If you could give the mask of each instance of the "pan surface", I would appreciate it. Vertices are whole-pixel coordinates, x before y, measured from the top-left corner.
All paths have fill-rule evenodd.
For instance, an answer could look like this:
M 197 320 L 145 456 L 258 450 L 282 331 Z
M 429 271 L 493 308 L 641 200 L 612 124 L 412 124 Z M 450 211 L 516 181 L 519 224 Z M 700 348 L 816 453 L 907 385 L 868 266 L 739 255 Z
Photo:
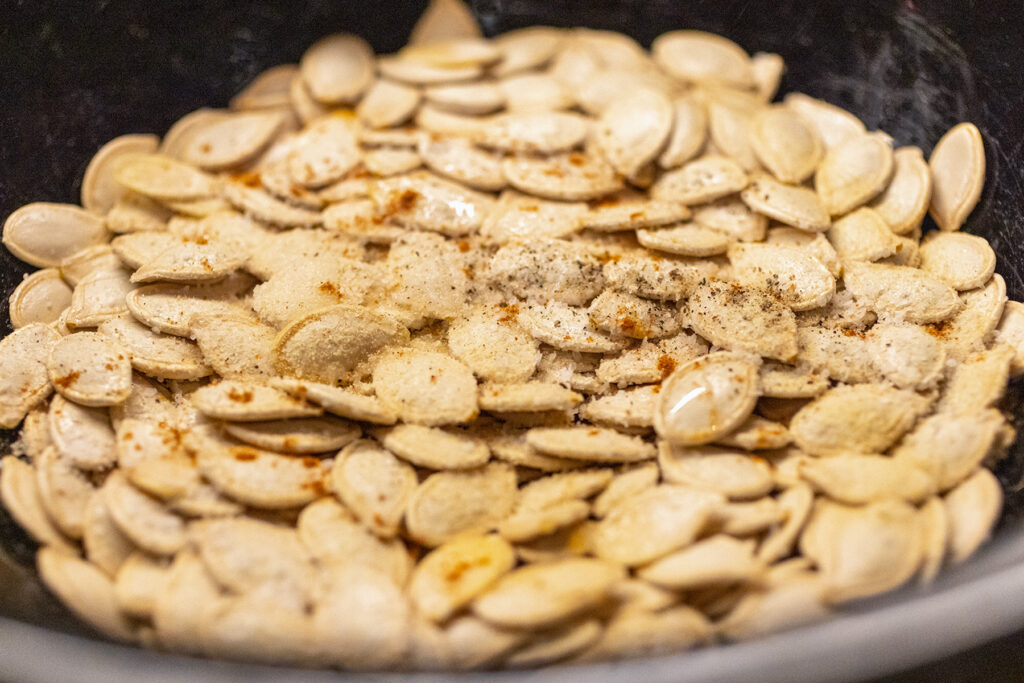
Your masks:
M 696 28 L 722 33 L 750 50 L 782 53 L 788 67 L 781 90 L 799 90 L 850 109 L 871 129 L 884 129 L 901 145 L 918 145 L 927 153 L 945 130 L 963 119 L 977 123 L 985 138 L 988 172 L 984 194 L 966 228 L 991 242 L 1011 298 L 1024 299 L 1024 29 L 1024 16 L 1016 3 L 948 0 L 776 2 L 640 0 L 600 1 L 477 0 L 474 7 L 488 35 L 529 24 L 582 25 L 623 31 L 646 43 L 667 29 Z M 366 37 L 380 53 L 399 49 L 426 3 L 256 0 L 240 4 L 229 0 L 69 3 L 52 0 L 14 0 L 0 5 L 0 219 L 30 201 L 77 202 L 82 174 L 93 153 L 106 141 L 123 133 L 164 133 L 172 122 L 199 106 L 221 106 L 261 69 L 297 60 L 308 43 L 327 33 L 346 30 Z M 970 563 L 947 570 L 929 590 L 910 588 L 851 607 L 832 620 L 753 642 L 674 656 L 593 667 L 514 674 L 515 680 L 733 680 L 846 680 L 876 675 L 927 661 L 1024 627 L 1024 500 L 1014 492 L 1021 477 L 1024 447 L 1019 440 L 997 471 L 1007 490 L 1007 509 L 995 538 Z M 33 545 L 4 511 L 0 511 L 0 679 L 24 681 L 79 680 L 337 680 L 337 674 L 296 672 L 161 655 L 107 644 L 81 625 L 43 589 L 32 569 Z M 7 321 L 7 297 L 28 268 L 5 251 L 0 256 L 0 319 Z M 1009 398 L 1018 431 L 1022 429 L 1021 386 L 1012 386 Z M 448 680 L 452 677 L 416 676 L 401 680 Z M 0 442 L 5 448 L 13 434 L 0 431 Z

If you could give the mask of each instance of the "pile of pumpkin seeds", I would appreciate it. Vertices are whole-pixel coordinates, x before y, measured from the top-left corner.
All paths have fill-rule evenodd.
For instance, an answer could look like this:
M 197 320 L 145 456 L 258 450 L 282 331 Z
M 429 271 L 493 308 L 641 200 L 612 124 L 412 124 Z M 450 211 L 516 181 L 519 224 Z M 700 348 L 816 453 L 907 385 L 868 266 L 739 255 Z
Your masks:
M 978 199 L 986 168 L 982 140 L 972 123 L 960 123 L 939 140 L 929 160 L 836 107 L 797 92 L 775 98 L 784 62 L 775 54 L 750 54 L 724 37 L 683 29 L 659 36 L 648 52 L 626 35 L 586 29 L 527 28 L 484 40 L 462 9 L 439 3 L 398 54 L 377 57 L 359 36 L 331 35 L 313 44 L 299 62 L 264 72 L 224 109 L 201 109 L 182 118 L 162 137 L 126 134 L 101 148 L 84 175 L 81 206 L 30 203 L 6 219 L 2 241 L 13 254 L 38 268 L 10 297 L 14 332 L 0 343 L 0 425 L 22 432 L 0 475 L 2 503 L 39 544 L 38 569 L 47 586 L 80 617 L 112 638 L 168 650 L 250 660 L 362 669 L 448 670 L 572 663 L 659 654 L 760 635 L 825 615 L 838 604 L 933 578 L 943 566 L 965 560 L 984 542 L 1001 513 L 1001 488 L 988 468 L 1015 437 L 997 404 L 1010 377 L 1024 372 L 1024 305 L 1009 300 L 988 242 L 959 230 Z M 921 236 L 928 210 L 940 229 Z

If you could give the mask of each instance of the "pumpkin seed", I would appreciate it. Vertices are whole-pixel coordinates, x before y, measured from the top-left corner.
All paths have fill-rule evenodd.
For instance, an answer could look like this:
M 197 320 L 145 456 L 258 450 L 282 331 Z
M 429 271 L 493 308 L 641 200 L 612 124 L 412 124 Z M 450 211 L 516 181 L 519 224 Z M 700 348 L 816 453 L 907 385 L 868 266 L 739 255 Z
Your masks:
M 47 324 L 56 321 L 65 310 L 71 305 L 72 289 L 62 280 L 60 271 L 53 268 L 47 268 L 28 275 L 16 288 L 9 298 L 9 310 L 12 327 L 19 328 L 31 323 L 40 323 Z
M 645 230 L 637 230 L 637 239 L 640 244 L 648 249 L 686 256 L 699 257 L 707 257 L 725 253 L 733 241 L 729 235 L 696 223 L 685 223 L 677 226 Z
M 390 538 L 396 535 L 401 518 L 417 484 L 415 472 L 412 467 L 397 458 L 389 452 L 368 441 L 357 441 L 341 451 L 335 461 L 331 476 L 334 489 L 340 498 L 355 514 L 358 519 L 382 538 Z
M 892 177 L 887 188 L 869 204 L 889 226 L 894 234 L 903 235 L 913 232 L 919 226 L 929 206 L 932 190 L 930 169 L 924 160 L 921 150 L 916 147 L 903 147 L 895 150 L 893 157 L 894 168 Z
M 72 546 L 50 519 L 44 507 L 38 486 L 36 474 L 31 465 L 20 460 L 13 456 L 7 455 L 0 462 L 0 499 L 15 521 L 26 530 L 31 538 L 43 546 L 73 554 Z
M 136 640 L 135 628 L 118 609 L 112 581 L 95 566 L 68 553 L 47 546 L 37 553 L 36 564 L 41 577 L 46 586 L 79 617 L 108 637 L 120 641 L 131 642 Z
M 461 536 L 445 543 L 430 552 L 417 566 L 409 581 L 409 597 L 420 613 L 427 618 L 437 622 L 444 621 L 454 612 L 470 602 L 478 595 L 489 588 L 513 567 L 515 562 L 514 552 L 511 546 L 497 535 L 490 534 L 479 536 Z
M 595 199 L 619 190 L 623 185 L 609 164 L 597 155 L 573 152 L 566 154 L 555 154 L 544 157 L 535 157 L 520 155 L 505 158 L 502 163 L 502 169 L 509 184 L 523 192 L 545 198 L 572 201 Z
M 929 212 L 943 231 L 954 231 L 960 228 L 979 200 L 986 173 L 984 146 L 980 132 L 973 123 L 960 123 L 948 131 L 937 143 L 928 162 L 932 186 L 929 208 Z
M 312 312 L 293 321 L 280 333 L 274 343 L 275 369 L 281 374 L 330 383 L 347 376 L 357 363 L 384 346 L 407 339 L 407 330 L 391 317 L 365 308 L 342 304 Z
M 902 266 L 892 266 L 857 262 L 846 264 L 843 280 L 847 288 L 857 300 L 862 301 L 884 319 L 914 323 L 940 322 L 947 319 L 959 310 L 961 304 L 954 289 L 938 278 L 920 270 Z
M 596 527 L 592 541 L 595 554 L 602 559 L 631 566 L 643 565 L 690 545 L 709 521 L 714 510 L 725 501 L 719 493 L 682 486 L 664 484 L 648 489 L 621 502 Z
M 714 344 L 732 350 L 755 353 L 765 357 L 785 361 L 793 358 L 797 352 L 795 317 L 790 309 L 779 301 L 766 289 L 711 280 L 699 286 L 688 301 L 689 322 L 693 330 Z
M 289 106 L 290 102 L 288 93 L 292 79 L 298 74 L 298 65 L 290 64 L 282 64 L 265 70 L 260 73 L 230 100 L 229 107 L 233 110 L 245 111 L 260 109 L 268 109 Z
M 896 389 L 885 385 L 869 384 L 834 387 L 800 410 L 791 420 L 790 429 L 796 444 L 803 450 L 813 455 L 832 456 L 846 452 L 881 453 L 903 436 L 928 407 L 928 400 L 911 391 Z
M 414 492 L 405 510 L 405 522 L 410 538 L 429 547 L 439 546 L 461 534 L 482 533 L 494 528 L 511 512 L 515 502 L 516 478 L 514 471 L 508 464 L 492 463 L 481 468 L 470 470 L 438 472 L 427 477 Z
M 814 176 L 815 187 L 826 209 L 834 216 L 845 214 L 869 201 L 876 196 L 888 185 L 893 173 L 893 156 L 891 138 L 881 133 L 873 133 L 848 138 L 826 152 Z
M 225 432 L 242 442 L 261 448 L 279 452 L 300 454 L 334 452 L 346 446 L 361 436 L 361 430 L 357 425 L 335 418 L 325 417 L 277 420 L 251 423 L 229 423 L 224 426 Z
M 665 145 L 673 125 L 673 111 L 671 102 L 662 94 L 654 90 L 642 89 L 627 96 L 616 99 L 605 108 L 595 130 L 595 140 L 605 157 L 619 174 L 632 177 L 644 166 L 655 158 Z
M 651 45 L 652 55 L 659 65 L 673 77 L 685 82 L 701 83 L 709 81 L 720 82 L 736 87 L 746 88 L 754 85 L 749 56 L 741 47 L 724 37 L 699 31 L 688 30 L 663 33 Z
M 946 510 L 949 525 L 948 538 L 948 559 L 954 563 L 961 562 L 971 555 L 990 535 L 1000 514 L 1003 500 L 1002 488 L 993 474 L 988 469 L 980 469 L 973 475 L 964 481 L 946 495 L 943 502 Z
M 22 206 L 11 214 L 4 223 L 2 241 L 9 251 L 23 261 L 41 268 L 58 267 L 63 260 L 91 247 L 105 243 L 108 239 L 108 233 L 101 218 L 72 205 L 38 202 Z
M 728 157 L 720 156 L 705 156 L 662 175 L 650 189 L 650 196 L 655 200 L 673 201 L 689 204 L 704 203 L 742 190 L 748 185 L 748 178 L 742 167 Z
M 214 171 L 234 168 L 252 160 L 280 134 L 287 119 L 281 111 L 269 110 L 259 110 L 247 112 L 225 113 L 215 118 L 213 117 L 192 129 L 177 157 L 204 170 Z
M 214 178 L 188 165 L 161 154 L 125 154 L 119 161 L 115 170 L 115 180 L 124 187 L 156 200 L 167 201 L 187 200 L 207 198 L 217 193 Z
M 418 153 L 428 168 L 438 174 L 455 180 L 475 189 L 490 191 L 496 191 L 505 187 L 505 179 L 501 169 L 500 159 L 497 155 L 480 150 L 464 139 L 448 139 L 432 140 L 424 138 L 419 144 Z
M 821 100 L 815 99 L 801 93 L 788 93 L 784 99 L 784 104 L 802 118 L 813 127 L 822 141 L 827 150 L 836 147 L 847 139 L 866 132 L 864 124 L 852 114 L 836 106 Z
M 385 128 L 403 124 L 411 118 L 419 106 L 422 97 L 417 89 L 384 79 L 378 79 L 369 89 L 360 101 L 356 111 L 360 120 L 372 128 Z
M 473 611 L 483 619 L 500 626 L 518 628 L 535 628 L 555 623 L 598 605 L 604 600 L 613 583 L 625 576 L 622 567 L 602 560 L 586 558 L 580 558 L 526 566 L 507 574 L 499 580 L 495 586 L 478 597 L 472 604 Z
M 434 352 L 411 349 L 395 350 L 382 357 L 373 369 L 373 385 L 377 395 L 384 404 L 395 411 L 403 421 L 430 426 L 468 422 L 477 415 L 476 381 L 468 367 L 449 356 Z
M 505 107 L 506 97 L 499 85 L 489 82 L 472 82 L 430 86 L 425 89 L 424 96 L 427 101 L 440 110 L 466 116 L 478 116 L 492 113 Z
M 993 275 L 996 263 L 996 255 L 992 248 L 984 238 L 964 233 L 943 233 L 931 233 L 923 239 L 920 251 L 921 269 L 945 281 L 957 290 L 971 290 L 985 285 Z
M 114 175 L 118 157 L 129 154 L 151 154 L 156 152 L 159 142 L 155 135 L 122 135 L 111 140 L 98 150 L 89 163 L 82 180 L 81 197 L 82 207 L 98 215 L 106 215 L 126 191 L 117 182 Z
M 309 503 L 325 491 L 324 478 L 331 463 L 308 456 L 302 458 L 277 454 L 248 446 L 242 446 L 225 439 L 208 428 L 200 429 L 194 428 L 184 435 L 183 440 L 186 451 L 195 458 L 200 472 L 218 491 L 241 503 L 262 509 L 285 509 Z
M 326 104 L 348 103 L 357 99 L 369 86 L 373 78 L 373 52 L 369 45 L 357 36 L 339 33 L 321 39 L 308 48 L 303 55 L 299 66 L 303 81 L 317 100 Z
M 754 211 L 793 227 L 810 232 L 823 232 L 828 229 L 830 222 L 828 212 L 819 197 L 807 188 L 783 184 L 763 174 L 752 177 L 749 184 L 740 194 L 742 201 Z

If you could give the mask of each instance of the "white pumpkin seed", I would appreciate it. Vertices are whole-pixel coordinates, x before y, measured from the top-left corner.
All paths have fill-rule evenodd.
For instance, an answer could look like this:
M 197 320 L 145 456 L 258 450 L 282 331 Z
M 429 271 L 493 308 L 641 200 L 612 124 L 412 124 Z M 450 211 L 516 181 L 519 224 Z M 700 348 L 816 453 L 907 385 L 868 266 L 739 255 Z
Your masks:
M 721 36 L 700 31 L 687 30 L 662 33 L 651 45 L 652 54 L 657 63 L 672 76 L 682 81 L 695 83 L 720 82 L 735 87 L 747 88 L 753 85 L 753 76 L 749 57 L 745 51 L 735 43 Z
M 664 484 L 649 489 L 627 499 L 613 509 L 596 527 L 592 541 L 595 554 L 600 558 L 629 566 L 643 565 L 690 545 L 709 521 L 714 510 L 724 503 L 724 497 L 715 492 L 682 486 Z
M 988 469 L 979 469 L 975 474 L 960 484 L 945 496 L 944 501 L 949 525 L 948 536 L 948 558 L 953 563 L 962 562 L 971 555 L 990 535 L 1000 515 L 1003 501 L 1002 488 L 995 476 Z
M 430 86 L 424 90 L 424 99 L 439 110 L 467 116 L 478 116 L 492 113 L 503 108 L 506 102 L 506 97 L 501 87 L 495 83 L 484 81 L 479 82 L 460 83 Z
M 695 204 L 707 202 L 742 190 L 748 185 L 748 178 L 742 167 L 728 157 L 720 156 L 705 156 L 662 175 L 650 189 L 650 195 L 653 199 L 680 202 L 684 204 Z
M 691 257 L 707 257 L 725 253 L 734 240 L 729 235 L 696 223 L 685 223 L 677 226 L 652 229 L 640 229 L 636 232 L 638 242 L 648 249 Z
M 749 185 L 740 194 L 742 201 L 754 211 L 799 229 L 811 232 L 822 232 L 828 229 L 830 222 L 828 212 L 819 197 L 813 192 L 804 187 L 785 185 L 764 174 L 759 174 L 751 178 Z
M 451 236 L 462 236 L 479 230 L 485 216 L 492 206 L 488 196 L 423 172 L 381 180 L 371 188 L 371 196 L 379 215 L 409 228 L 432 231 Z
M 102 491 L 110 516 L 120 530 L 134 543 L 145 551 L 158 555 L 173 555 L 185 545 L 186 541 L 185 523 L 181 518 L 170 512 L 160 503 L 135 488 L 120 473 L 116 472 L 109 477 Z
M 318 649 L 328 662 L 351 669 L 394 669 L 403 661 L 410 637 L 411 609 L 408 599 L 390 577 L 378 570 L 358 565 L 339 565 L 329 569 L 326 579 L 328 588 L 324 597 L 318 601 L 312 617 L 315 641 Z
M 219 283 L 211 285 L 173 285 L 169 284 L 149 285 L 130 291 L 124 300 L 127 308 L 140 323 L 164 333 L 180 336 L 189 336 L 189 320 L 195 315 L 227 315 L 238 314 L 241 310 L 238 297 L 252 286 L 252 279 L 247 276 L 238 275 L 229 277 Z
M 430 552 L 417 566 L 410 579 L 408 591 L 410 599 L 422 615 L 436 622 L 444 621 L 454 612 L 470 602 L 478 595 L 489 588 L 514 566 L 515 558 L 513 548 L 497 535 L 490 534 L 481 536 L 462 536 L 447 542 Z
M 956 291 L 941 279 L 915 268 L 856 262 L 846 265 L 843 279 L 846 287 L 857 299 L 870 307 L 883 319 L 916 323 L 940 322 L 949 318 L 961 308 L 961 303 L 956 295 Z
M 551 154 L 570 151 L 583 143 L 589 132 L 589 120 L 580 115 L 566 112 L 511 112 L 497 115 L 486 121 L 474 134 L 476 141 L 483 146 L 506 152 Z
M 763 571 L 763 565 L 754 557 L 754 541 L 739 541 L 727 535 L 719 534 L 702 540 L 689 547 L 662 558 L 638 570 L 637 577 L 668 588 L 689 590 L 715 584 L 756 581 Z
M 377 59 L 377 67 L 381 75 L 389 79 L 416 86 L 426 86 L 477 80 L 482 73 L 482 68 L 474 64 L 449 67 L 439 66 L 426 62 L 396 57 L 382 57 Z
M 36 559 L 37 568 L 45 585 L 55 594 L 79 617 L 108 637 L 118 641 L 131 642 L 136 640 L 135 628 L 118 609 L 112 581 L 93 565 L 71 554 L 52 548 L 43 548 L 38 553 Z
M 783 304 L 766 289 L 711 280 L 698 287 L 688 302 L 689 321 L 693 330 L 712 343 L 728 349 L 753 353 L 769 358 L 785 361 L 793 358 L 797 352 L 795 317 L 791 309 Z
M 622 189 L 622 183 L 608 163 L 596 155 L 573 152 L 566 154 L 556 154 L 544 157 L 536 157 L 521 155 L 505 158 L 502 163 L 502 169 L 509 184 L 523 192 L 545 198 L 572 201 L 595 199 Z
M 233 110 L 243 111 L 261 109 L 266 109 L 289 106 L 289 90 L 292 79 L 298 74 L 298 65 L 290 64 L 282 64 L 265 70 L 260 73 L 230 100 L 229 107 Z
M 550 74 L 540 73 L 522 73 L 502 78 L 497 85 L 504 95 L 505 105 L 509 111 L 555 111 L 569 109 L 575 102 L 573 94 L 557 79 Z
M 402 325 L 389 316 L 361 307 L 342 304 L 312 312 L 293 321 L 279 334 L 274 344 L 275 368 L 279 373 L 332 384 L 349 374 L 356 364 L 384 346 L 407 339 L 408 332 Z
M 579 558 L 526 566 L 503 576 L 495 586 L 478 597 L 472 604 L 473 611 L 482 618 L 499 626 L 519 628 L 535 628 L 552 624 L 601 604 L 604 600 L 613 583 L 625 576 L 622 567 L 610 562 L 587 558 Z
M 41 268 L 58 267 L 63 260 L 91 247 L 105 243 L 109 236 L 102 219 L 80 208 L 71 205 L 37 202 L 24 205 L 9 215 L 4 224 L 2 242 L 13 255 L 30 264 Z
M 100 216 L 108 213 L 126 191 L 116 182 L 114 174 L 118 157 L 129 154 L 151 154 L 157 151 L 159 140 L 155 135 L 140 134 L 138 135 L 122 135 L 111 140 L 98 150 L 89 163 L 82 180 L 81 197 L 82 207 Z
M 216 194 L 216 184 L 213 177 L 194 168 L 169 157 L 158 154 L 125 154 L 118 162 L 115 172 L 115 179 L 124 187 L 156 200 L 169 201 L 199 199 L 206 198 Z
M 928 408 L 928 400 L 909 390 L 899 390 L 886 385 L 870 384 L 859 384 L 847 386 L 837 386 L 803 408 L 794 416 L 790 424 L 790 430 L 797 445 L 810 454 L 822 456 L 834 456 L 846 452 L 881 453 L 898 440 Z
M 359 119 L 372 128 L 386 128 L 402 124 L 409 120 L 418 108 L 421 98 L 419 91 L 409 86 L 379 78 L 368 90 L 356 109 Z
M 181 160 L 205 170 L 214 171 L 234 168 L 252 160 L 280 134 L 286 122 L 284 112 L 272 110 L 249 111 L 251 112 L 225 113 L 215 118 L 213 117 L 191 130 L 178 155 Z
M 339 33 L 321 39 L 308 48 L 303 55 L 299 66 L 303 81 L 317 100 L 326 104 L 348 103 L 357 99 L 369 86 L 373 78 L 373 53 L 371 47 L 362 39 L 354 35 Z
M 504 187 L 505 179 L 501 169 L 501 160 L 497 155 L 475 148 L 469 141 L 462 139 L 424 139 L 419 144 L 418 153 L 427 167 L 439 175 L 447 177 L 479 190 L 496 191 Z
M 558 29 L 539 26 L 532 26 L 503 33 L 493 39 L 495 44 L 502 52 L 502 60 L 491 69 L 497 77 L 541 67 L 555 55 L 563 43 L 563 33 Z
M 798 469 L 802 477 L 831 499 L 850 505 L 861 505 L 888 498 L 902 499 L 912 503 L 919 503 L 936 492 L 935 479 L 922 469 L 917 468 L 910 460 L 893 458 L 887 456 L 844 454 L 839 456 L 819 459 L 809 459 L 801 464 Z
M 1004 420 L 997 410 L 986 409 L 975 412 L 958 415 L 940 413 L 924 419 L 902 441 L 892 452 L 893 460 L 903 460 L 931 475 L 940 491 L 948 490 L 967 478 L 989 454 Z
M 39 544 L 70 554 L 75 552 L 69 542 L 50 519 L 43 505 L 37 482 L 37 476 L 31 465 L 9 455 L 0 460 L 0 499 L 14 520 Z
M 979 200 L 985 177 L 986 169 L 984 146 L 980 132 L 974 124 L 965 122 L 952 127 L 936 144 L 928 163 L 932 185 L 929 212 L 943 231 L 954 231 L 960 228 Z
M 293 398 L 284 392 L 266 385 L 238 380 L 224 380 L 201 388 L 189 395 L 193 405 L 203 414 L 215 419 L 245 422 L 254 422 L 316 416 L 320 414 L 321 410 L 302 401 Z
M 847 139 L 866 132 L 864 124 L 852 114 L 836 106 L 821 100 L 815 99 L 801 93 L 788 93 L 784 99 L 784 104 L 802 118 L 813 127 L 827 149 L 836 147 Z
M 658 460 L 664 482 L 686 485 L 717 492 L 731 499 L 753 499 L 766 495 L 774 486 L 771 469 L 765 462 L 746 453 L 713 447 L 690 448 L 675 446 L 664 440 L 659 445 Z
M 325 493 L 324 478 L 331 463 L 310 456 L 300 457 L 281 455 L 248 446 L 236 445 L 208 429 L 194 428 L 182 437 L 187 452 L 195 458 L 201 474 L 219 491 L 241 503 L 262 509 L 285 509 L 306 504 Z
M 738 282 L 754 286 L 762 286 L 777 293 L 783 302 L 796 312 L 825 306 L 835 293 L 835 280 L 829 271 L 818 259 L 797 248 L 763 244 L 735 244 L 730 247 L 728 255 L 733 268 L 733 278 Z
M 225 432 L 242 442 L 261 448 L 278 452 L 299 454 L 336 452 L 361 436 L 361 430 L 358 426 L 346 421 L 328 417 L 317 417 L 243 423 L 230 423 L 224 425 Z
M 893 255 L 899 247 L 900 243 L 883 219 L 872 208 L 862 207 L 836 220 L 825 234 L 842 261 L 876 261 Z
M 0 341 L 0 427 L 7 429 L 15 428 L 30 410 L 46 398 L 52 390 L 47 369 L 50 350 L 62 338 L 52 328 L 41 323 L 31 323 L 20 328 Z
M 385 425 L 393 424 L 397 419 L 396 413 L 385 405 L 376 397 L 358 393 L 350 389 L 346 389 L 331 385 L 283 378 L 270 378 L 268 383 L 275 388 L 280 389 L 299 399 L 308 400 L 320 406 L 326 411 L 349 419 Z
M 727 353 L 716 353 L 692 361 L 676 369 L 665 382 L 659 395 L 657 409 L 654 414 L 654 426 L 660 436 L 670 442 L 682 445 L 707 443 L 730 431 L 743 422 L 752 411 L 757 399 L 757 366 L 745 358 Z
M 971 290 L 985 285 L 993 275 L 996 263 L 996 255 L 989 243 L 983 238 L 965 233 L 951 233 L 941 232 L 928 234 L 922 241 L 920 251 L 921 269 L 943 280 L 958 290 Z
M 823 146 L 815 130 L 790 109 L 782 105 L 776 105 L 762 110 L 752 119 L 750 143 L 760 162 L 782 183 L 799 184 L 812 175 L 822 157 Z
M 76 540 L 82 537 L 86 508 L 96 489 L 86 473 L 77 468 L 69 458 L 61 454 L 56 447 L 52 446 L 45 449 L 35 461 L 36 483 L 40 499 L 48 517 L 65 536 Z
M 658 158 L 658 165 L 665 169 L 676 168 L 693 158 L 702 148 L 707 137 L 707 115 L 703 104 L 694 97 L 684 95 L 673 100 L 673 123 L 672 130 L 664 149 Z
M 492 463 L 478 469 L 440 472 L 433 474 L 423 481 L 413 494 L 405 511 L 405 522 L 409 537 L 427 546 L 437 546 L 461 534 L 482 533 L 494 528 L 510 513 L 515 502 L 516 488 L 516 473 L 508 464 Z
M 478 412 L 475 380 L 469 368 L 449 356 L 434 352 L 411 349 L 403 349 L 389 353 L 378 361 L 373 372 L 373 386 L 381 401 L 396 412 L 403 421 L 430 426 L 464 423 L 474 418 Z
M 231 181 L 223 184 L 222 189 L 223 197 L 246 215 L 255 219 L 283 227 L 303 227 L 316 225 L 322 222 L 321 213 L 293 206 L 274 197 L 260 189 L 247 186 L 241 182 Z
M 361 564 L 387 574 L 399 585 L 404 585 L 411 569 L 412 562 L 401 539 L 382 540 L 360 522 L 333 497 L 323 497 L 304 507 L 298 518 L 297 529 L 299 536 L 310 555 L 323 566 L 353 564 Z
M 903 235 L 913 232 L 921 223 L 930 203 L 932 189 L 930 169 L 924 160 L 921 150 L 916 147 L 903 147 L 895 150 L 893 157 L 894 168 L 892 177 L 887 188 L 869 204 L 889 226 L 894 234 Z
M 891 138 L 882 133 L 872 133 L 849 138 L 827 151 L 815 173 L 814 180 L 815 187 L 826 209 L 834 216 L 845 214 L 873 199 L 888 185 L 893 173 L 893 155 Z
M 655 447 L 639 438 L 626 435 L 612 429 L 584 426 L 576 427 L 544 427 L 532 429 L 528 432 L 526 438 L 527 444 L 544 454 L 568 459 L 607 463 L 634 462 L 651 459 L 655 456 Z
M 819 565 L 824 576 L 826 595 L 829 601 L 840 602 L 889 590 L 903 583 L 916 573 L 922 559 L 923 549 L 919 518 L 915 509 L 906 503 L 894 500 L 884 500 L 857 509 L 823 501 L 818 503 L 803 536 L 815 535 L 822 545 L 811 556 Z
M 662 94 L 654 90 L 642 89 L 611 102 L 603 111 L 595 129 L 595 140 L 605 157 L 619 174 L 632 177 L 644 166 L 655 159 L 666 143 L 673 124 L 673 111 L 671 102 Z
M 53 268 L 47 268 L 31 274 L 19 283 L 9 298 L 9 312 L 12 326 L 16 329 L 31 323 L 53 323 L 71 305 L 72 289 L 62 280 L 60 271 Z
M 578 307 L 572 307 L 562 302 L 552 301 L 545 304 L 530 304 L 523 306 L 527 309 L 520 311 L 519 320 L 535 339 L 560 349 L 572 351 L 603 353 L 613 352 L 622 348 L 623 344 L 599 331 L 592 324 L 586 310 Z
M 359 520 L 382 538 L 390 538 L 396 535 L 403 515 L 417 484 L 416 474 L 412 467 L 370 441 L 357 441 L 341 451 L 336 459 L 331 473 L 333 488 L 339 497 L 354 513 Z

